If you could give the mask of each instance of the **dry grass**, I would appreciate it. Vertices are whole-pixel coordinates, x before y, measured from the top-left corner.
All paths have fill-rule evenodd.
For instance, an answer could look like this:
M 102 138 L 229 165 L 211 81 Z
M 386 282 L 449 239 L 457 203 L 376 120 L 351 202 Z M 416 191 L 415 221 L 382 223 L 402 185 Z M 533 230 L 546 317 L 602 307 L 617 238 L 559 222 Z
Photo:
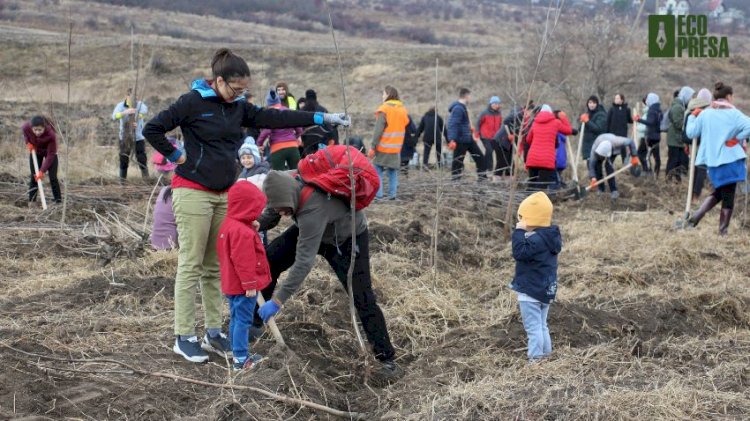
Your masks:
M 750 411 L 750 317 L 747 313 L 750 266 L 743 254 L 750 244 L 748 233 L 736 217 L 726 239 L 717 238 L 717 212 L 709 214 L 696 231 L 673 231 L 672 226 L 682 211 L 685 185 L 671 186 L 644 179 L 618 178 L 623 196 L 616 205 L 593 194 L 582 201 L 556 204 L 555 219 L 563 231 L 559 296 L 549 315 L 555 355 L 537 367 L 525 364 L 525 339 L 514 294 L 506 287 L 515 273 L 508 242 L 502 241 L 505 185 L 493 185 L 482 192 L 469 175 L 465 187 L 446 182 L 440 210 L 437 272 L 432 271 L 430 240 L 433 234 L 435 176 L 415 173 L 402 182 L 403 203 L 373 205 L 369 210 L 373 281 L 406 377 L 391 386 L 361 384 L 365 374 L 348 318 L 346 295 L 328 266 L 319 262 L 298 294 L 285 307 L 278 322 L 291 351 L 279 350 L 267 336 L 254 346 L 270 359 L 257 373 L 229 376 L 221 359 L 202 366 L 185 365 L 172 355 L 173 286 L 177 252 L 150 252 L 117 222 L 140 228 L 151 184 L 134 178 L 126 188 L 117 185 L 116 131 L 109 119 L 111 108 L 133 76 L 130 71 L 115 71 L 130 54 L 124 40 L 92 37 L 74 47 L 77 57 L 70 156 L 61 156 L 70 163 L 71 231 L 55 232 L 60 210 L 23 209 L 28 162 L 16 130 L 21 121 L 61 94 L 62 47 L 47 36 L 1 32 L 11 39 L 1 53 L 3 73 L 11 76 L 5 101 L 0 103 L 0 276 L 5 290 L 0 295 L 0 334 L 4 343 L 61 356 L 108 356 L 149 369 L 215 381 L 257 385 L 333 406 L 401 419 L 744 419 Z M 0 348 L 6 366 L 0 384 L 0 418 L 35 415 L 57 418 L 105 418 L 324 419 L 322 415 L 244 395 L 106 373 L 68 373 L 66 364 L 42 364 Z M 360 53 L 344 52 L 356 134 L 368 134 L 382 86 L 395 80 L 416 115 L 432 104 L 434 49 L 405 44 L 405 50 L 390 51 L 374 41 L 344 37 L 344 46 Z M 304 39 L 292 51 L 241 45 L 251 62 L 258 93 L 278 78 L 288 79 L 297 95 L 314 86 L 323 105 L 336 110 L 340 95 L 335 78 L 321 77 L 336 63 L 332 51 L 308 50 L 301 46 L 328 42 L 326 34 Z M 458 85 L 475 87 L 477 113 L 490 92 L 503 91 L 508 49 L 441 51 L 441 108 Z M 175 40 L 148 38 L 145 57 L 160 50 L 175 73 L 149 83 L 149 106 L 155 112 L 185 89 L 185 82 L 204 73 L 213 44 L 202 43 L 177 46 Z M 686 64 L 662 62 L 652 76 L 655 86 L 672 86 L 669 70 Z M 736 73 L 743 60 L 717 63 L 710 79 Z M 43 69 L 38 52 L 49 53 L 49 81 L 22 68 Z M 176 14 L 169 20 L 195 28 L 198 18 Z M 272 30 L 254 25 L 244 42 L 270 34 Z M 708 84 L 692 69 L 685 76 L 691 84 Z M 162 12 L 141 18 L 158 22 Z M 288 39 L 273 37 L 270 41 L 288 44 Z M 31 94 L 22 86 L 28 78 Z

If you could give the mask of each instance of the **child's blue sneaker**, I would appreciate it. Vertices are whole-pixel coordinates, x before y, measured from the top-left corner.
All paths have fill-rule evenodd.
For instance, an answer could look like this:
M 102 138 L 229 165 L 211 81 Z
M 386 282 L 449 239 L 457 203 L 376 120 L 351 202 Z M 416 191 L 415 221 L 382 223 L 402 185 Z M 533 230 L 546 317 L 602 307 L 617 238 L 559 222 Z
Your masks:
M 234 358 L 233 361 L 233 367 L 232 367 L 234 371 L 247 370 L 252 370 L 257 367 L 260 362 L 264 359 L 261 355 L 257 354 L 252 354 L 245 359 L 240 359 Z

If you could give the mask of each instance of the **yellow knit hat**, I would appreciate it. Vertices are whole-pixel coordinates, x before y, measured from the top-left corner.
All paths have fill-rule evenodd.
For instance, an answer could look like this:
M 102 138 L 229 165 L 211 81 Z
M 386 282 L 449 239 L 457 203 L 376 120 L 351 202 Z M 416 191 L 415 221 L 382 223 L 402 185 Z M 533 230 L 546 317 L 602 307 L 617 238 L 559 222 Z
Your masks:
M 519 221 L 524 221 L 527 226 L 544 227 L 549 227 L 551 224 L 553 209 L 553 204 L 544 192 L 536 192 L 522 201 L 518 209 L 517 215 Z

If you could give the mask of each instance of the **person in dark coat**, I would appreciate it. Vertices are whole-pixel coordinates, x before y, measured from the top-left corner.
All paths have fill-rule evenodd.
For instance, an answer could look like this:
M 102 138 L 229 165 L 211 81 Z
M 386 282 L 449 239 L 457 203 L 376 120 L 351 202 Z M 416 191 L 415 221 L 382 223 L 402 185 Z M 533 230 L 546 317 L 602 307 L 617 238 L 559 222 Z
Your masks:
M 621 137 L 629 137 L 628 124 L 632 124 L 633 122 L 631 110 L 626 102 L 623 94 L 619 93 L 615 95 L 613 103 L 607 114 L 607 127 L 606 132 Z M 624 165 L 627 157 L 627 150 L 623 149 L 620 154 L 623 163 Z
M 303 146 L 302 157 L 314 153 L 320 149 L 320 145 L 330 145 L 338 143 L 338 132 L 336 128 L 328 124 L 320 126 L 314 126 L 306 129 L 301 136 Z M 318 112 L 327 113 L 328 111 L 325 107 L 319 104 L 317 100 L 317 95 L 314 90 L 308 89 L 305 93 L 305 100 L 302 110 L 309 112 Z
M 471 98 L 471 92 L 465 88 L 461 88 L 459 92 L 459 99 L 455 101 L 450 105 L 449 110 L 450 114 L 447 127 L 449 143 L 455 146 L 451 171 L 453 181 L 458 181 L 461 177 L 464 166 L 464 158 L 467 152 L 470 154 L 476 165 L 479 181 L 485 181 L 487 177 L 484 166 L 484 157 L 482 152 L 476 143 L 473 139 L 470 121 L 467 106 Z
M 648 108 L 645 120 L 639 116 L 635 116 L 634 121 L 646 125 L 646 144 L 641 144 L 638 151 L 640 162 L 649 163 L 649 153 L 654 159 L 654 164 L 653 171 L 658 178 L 660 170 L 661 162 L 660 158 L 659 145 L 661 137 L 660 126 L 662 115 L 659 96 L 652 92 L 647 95 L 645 103 Z M 644 165 L 644 171 L 650 172 L 649 165 Z
M 418 140 L 417 133 L 417 128 L 410 114 L 408 117 L 408 124 L 405 129 L 405 133 L 404 142 L 400 153 L 401 159 L 401 173 L 408 178 L 408 171 L 409 163 L 413 158 Z
M 417 128 L 417 140 L 424 134 L 422 140 L 424 145 L 423 154 L 423 164 L 425 168 L 429 167 L 429 156 L 433 145 L 435 146 L 436 158 L 436 165 L 438 168 L 442 166 L 442 142 L 447 136 L 447 129 L 441 116 L 435 114 L 435 107 L 431 107 L 423 116 Z M 437 131 L 436 128 L 436 122 L 437 124 Z
M 607 131 L 607 114 L 605 109 L 600 103 L 599 99 L 596 95 L 592 95 L 587 102 L 587 111 L 581 115 L 580 121 L 585 124 L 586 122 L 582 148 L 582 158 L 587 161 L 590 156 L 592 146 L 596 138 Z
M 520 129 L 524 116 L 524 112 L 520 107 L 516 106 L 510 112 L 503 121 L 502 127 L 495 136 L 495 141 L 501 149 L 501 154 L 495 166 L 494 176 L 505 177 L 512 175 L 513 161 L 513 155 L 515 147 L 516 138 Z

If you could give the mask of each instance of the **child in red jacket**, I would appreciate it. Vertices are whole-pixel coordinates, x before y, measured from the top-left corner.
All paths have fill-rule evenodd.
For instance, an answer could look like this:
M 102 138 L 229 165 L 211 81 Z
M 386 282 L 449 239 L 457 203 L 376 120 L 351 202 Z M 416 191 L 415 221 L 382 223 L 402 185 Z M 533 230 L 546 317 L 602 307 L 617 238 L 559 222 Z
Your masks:
M 262 358 L 257 354 L 248 355 L 249 329 L 252 323 L 256 304 L 256 293 L 270 285 L 271 278 L 270 269 L 263 244 L 257 231 L 253 226 L 253 222 L 259 217 L 267 202 L 266 196 L 252 183 L 240 179 L 229 189 L 227 214 L 220 228 L 217 244 L 222 291 L 228 298 L 230 309 L 230 323 L 229 328 L 234 362 L 233 369 L 252 369 Z

